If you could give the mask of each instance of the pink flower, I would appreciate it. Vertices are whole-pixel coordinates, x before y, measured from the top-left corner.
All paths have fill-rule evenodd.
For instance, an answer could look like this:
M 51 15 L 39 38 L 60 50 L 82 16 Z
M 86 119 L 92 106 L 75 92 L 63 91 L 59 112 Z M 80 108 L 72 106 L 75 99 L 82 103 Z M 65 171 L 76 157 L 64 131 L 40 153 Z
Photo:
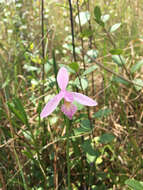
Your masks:
M 80 103 L 81 104 L 88 106 L 96 106 L 97 104 L 98 103 L 87 96 L 84 95 L 80 93 L 74 92 L 68 92 L 66 89 L 69 80 L 69 76 L 67 71 L 66 68 L 62 67 L 59 71 L 57 77 L 57 81 L 59 86 L 61 90 L 61 91 L 46 104 L 40 115 L 41 117 L 42 118 L 43 118 L 51 114 L 56 108 L 61 100 L 62 99 L 64 98 L 64 103 L 61 108 L 62 112 L 70 119 L 72 119 L 72 118 L 75 113 L 77 109 L 77 108 L 73 103 L 73 101 L 76 101 Z

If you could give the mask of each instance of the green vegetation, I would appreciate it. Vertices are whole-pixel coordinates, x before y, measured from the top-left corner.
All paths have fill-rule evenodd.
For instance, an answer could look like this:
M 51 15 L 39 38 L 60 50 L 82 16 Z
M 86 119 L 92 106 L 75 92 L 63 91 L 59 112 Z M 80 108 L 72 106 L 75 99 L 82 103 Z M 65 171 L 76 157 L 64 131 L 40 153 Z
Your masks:
M 143 13 L 142 0 L 130 1 L 132 0 L 116 0 L 112 1 L 108 0 L 74 0 L 70 1 L 60 0 L 0 0 L 0 105 L 0 189 L 5 190 L 69 190 L 67 183 L 70 182 L 72 190 L 143 190 L 143 32 L 142 23 Z M 58 69 L 63 66 L 66 67 L 70 75 L 70 81 L 68 87 L 69 91 L 76 91 L 87 95 L 98 102 L 98 106 L 94 107 L 86 107 L 75 102 L 78 110 L 69 124 L 68 122 L 69 129 L 69 136 L 66 135 L 66 118 L 61 111 L 61 103 L 52 114 L 44 119 L 39 118 L 44 105 L 59 91 L 56 79 Z M 70 179 L 67 177 L 70 168 Z M 69 151 L 69 157 L 65 154 Z

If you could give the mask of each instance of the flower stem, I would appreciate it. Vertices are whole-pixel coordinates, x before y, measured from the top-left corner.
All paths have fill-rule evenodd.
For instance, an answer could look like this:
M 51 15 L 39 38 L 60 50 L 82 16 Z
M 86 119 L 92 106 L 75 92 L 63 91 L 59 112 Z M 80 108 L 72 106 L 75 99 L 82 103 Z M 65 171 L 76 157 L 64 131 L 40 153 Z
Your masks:
M 67 170 L 68 184 L 68 190 L 71 190 L 70 175 L 70 166 L 69 151 L 69 145 L 70 143 L 69 134 L 70 122 L 68 118 L 66 118 L 66 134 L 67 138 L 66 151 L 67 166 Z

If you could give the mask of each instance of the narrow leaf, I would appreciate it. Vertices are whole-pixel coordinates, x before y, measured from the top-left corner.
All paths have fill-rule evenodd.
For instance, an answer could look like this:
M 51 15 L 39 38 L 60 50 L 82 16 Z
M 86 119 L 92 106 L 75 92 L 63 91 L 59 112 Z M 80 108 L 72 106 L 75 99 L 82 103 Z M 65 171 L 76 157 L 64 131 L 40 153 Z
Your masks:
M 83 76 L 84 76 L 91 73 L 91 72 L 95 71 L 98 67 L 97 65 L 94 65 L 92 66 L 85 70 L 87 71 L 84 71 Z
M 125 181 L 125 184 L 132 188 L 134 190 L 143 190 L 143 184 L 139 181 L 133 179 L 129 179 Z
M 138 70 L 143 66 L 143 60 L 141 60 L 139 61 L 131 67 L 131 73 L 134 73 Z
M 117 23 L 113 25 L 110 30 L 111 33 L 117 30 L 121 25 L 121 23 Z

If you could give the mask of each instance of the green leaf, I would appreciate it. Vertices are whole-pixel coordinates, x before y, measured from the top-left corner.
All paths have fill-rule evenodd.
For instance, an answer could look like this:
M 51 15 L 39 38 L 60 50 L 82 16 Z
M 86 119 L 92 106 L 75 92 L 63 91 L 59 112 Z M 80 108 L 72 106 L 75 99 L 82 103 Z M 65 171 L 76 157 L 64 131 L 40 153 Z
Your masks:
M 112 111 L 111 109 L 105 108 L 106 109 L 102 109 L 95 113 L 93 117 L 95 118 L 99 118 L 106 117 L 110 115 Z
M 49 63 L 51 62 L 48 62 L 44 64 L 45 72 L 46 73 L 48 73 L 52 67 L 53 66 Z
M 73 62 L 68 65 L 68 66 L 76 72 L 78 72 L 79 68 L 79 66 L 77 62 Z
M 96 6 L 94 9 L 94 15 L 96 20 L 101 20 L 101 11 L 99 6 Z
M 109 133 L 106 133 L 102 135 L 99 137 L 99 142 L 103 144 L 111 143 L 115 138 L 115 136 L 114 135 Z
M 115 76 L 113 76 L 112 81 L 114 82 L 121 83 L 125 85 L 130 85 L 128 84 L 130 83 L 125 80 L 119 77 Z
M 104 22 L 101 20 L 99 20 L 95 19 L 95 20 L 100 26 L 104 27 Z
M 110 30 L 111 33 L 117 30 L 121 25 L 121 23 L 117 23 L 113 25 Z
M 134 85 L 134 87 L 136 88 L 137 91 L 141 90 L 143 88 L 143 80 L 139 78 L 133 80 L 133 82 L 135 82 L 137 84 L 141 85 L 141 86 L 138 86 L 138 85 Z M 142 87 L 141 87 L 142 86 Z
M 87 69 L 86 69 L 82 75 L 84 76 L 96 70 L 98 67 L 99 66 L 95 65 L 93 66 L 92 66 Z
M 40 69 L 37 67 L 28 65 L 24 65 L 23 68 L 29 72 L 32 71 L 38 71 Z
M 101 18 L 101 11 L 99 6 L 96 6 L 94 9 L 94 13 L 95 21 L 100 25 L 103 27 L 104 27 L 104 23 Z
M 74 83 L 78 88 L 82 90 L 82 89 L 85 90 L 88 86 L 88 81 L 84 78 L 80 78 L 80 81 L 79 78 L 76 78 L 76 79 Z M 82 86 L 82 87 L 81 88 L 81 86 Z
M 86 29 L 82 31 L 81 36 L 82 37 L 84 38 L 85 37 L 89 38 L 90 37 L 93 35 L 93 31 L 89 29 Z
M 80 12 L 78 17 L 78 14 L 75 19 L 75 21 L 78 25 L 79 23 L 79 17 L 80 19 L 80 24 L 83 25 L 87 23 L 90 19 L 90 15 L 89 11 L 84 11 L 86 12 Z
M 123 50 L 121 49 L 113 49 L 109 51 L 111 52 L 110 53 L 113 55 L 119 55 L 123 53 Z
M 21 122 L 22 122 L 28 127 L 29 127 L 28 118 L 27 120 L 27 115 L 21 102 L 20 99 L 16 98 L 15 99 L 14 97 L 13 102 L 8 102 L 8 106 L 12 113 L 13 112 L 17 118 L 21 120 Z
M 97 58 L 98 54 L 98 50 L 92 49 L 87 51 L 87 55 L 95 59 Z
M 116 55 L 112 55 L 112 59 L 114 62 L 115 63 L 120 66 L 123 66 L 121 65 L 125 64 L 125 58 L 122 56 Z
M 79 128 L 74 129 L 74 134 L 76 135 L 80 135 L 85 133 L 89 133 L 93 130 L 92 129 L 90 125 L 90 121 L 88 120 L 82 120 L 81 123 L 81 127 Z
M 134 190 L 143 190 L 143 182 L 138 181 L 133 179 L 129 179 L 125 181 L 126 186 L 127 185 Z
M 138 70 L 143 66 L 143 60 L 138 61 L 136 64 L 135 64 L 132 66 L 130 71 L 132 72 L 130 73 L 134 73 Z
M 109 20 L 110 16 L 109 14 L 106 14 L 101 16 L 101 20 L 105 23 Z
M 86 156 L 88 163 L 93 163 L 100 155 L 99 151 L 93 149 L 93 145 L 92 147 L 91 142 L 90 140 L 85 140 L 87 141 L 84 141 L 83 145 L 82 143 L 82 148 L 83 150 L 86 154 Z
M 24 138 L 25 137 L 27 140 L 31 140 L 31 135 L 30 131 L 26 130 L 28 131 L 23 131 Z

